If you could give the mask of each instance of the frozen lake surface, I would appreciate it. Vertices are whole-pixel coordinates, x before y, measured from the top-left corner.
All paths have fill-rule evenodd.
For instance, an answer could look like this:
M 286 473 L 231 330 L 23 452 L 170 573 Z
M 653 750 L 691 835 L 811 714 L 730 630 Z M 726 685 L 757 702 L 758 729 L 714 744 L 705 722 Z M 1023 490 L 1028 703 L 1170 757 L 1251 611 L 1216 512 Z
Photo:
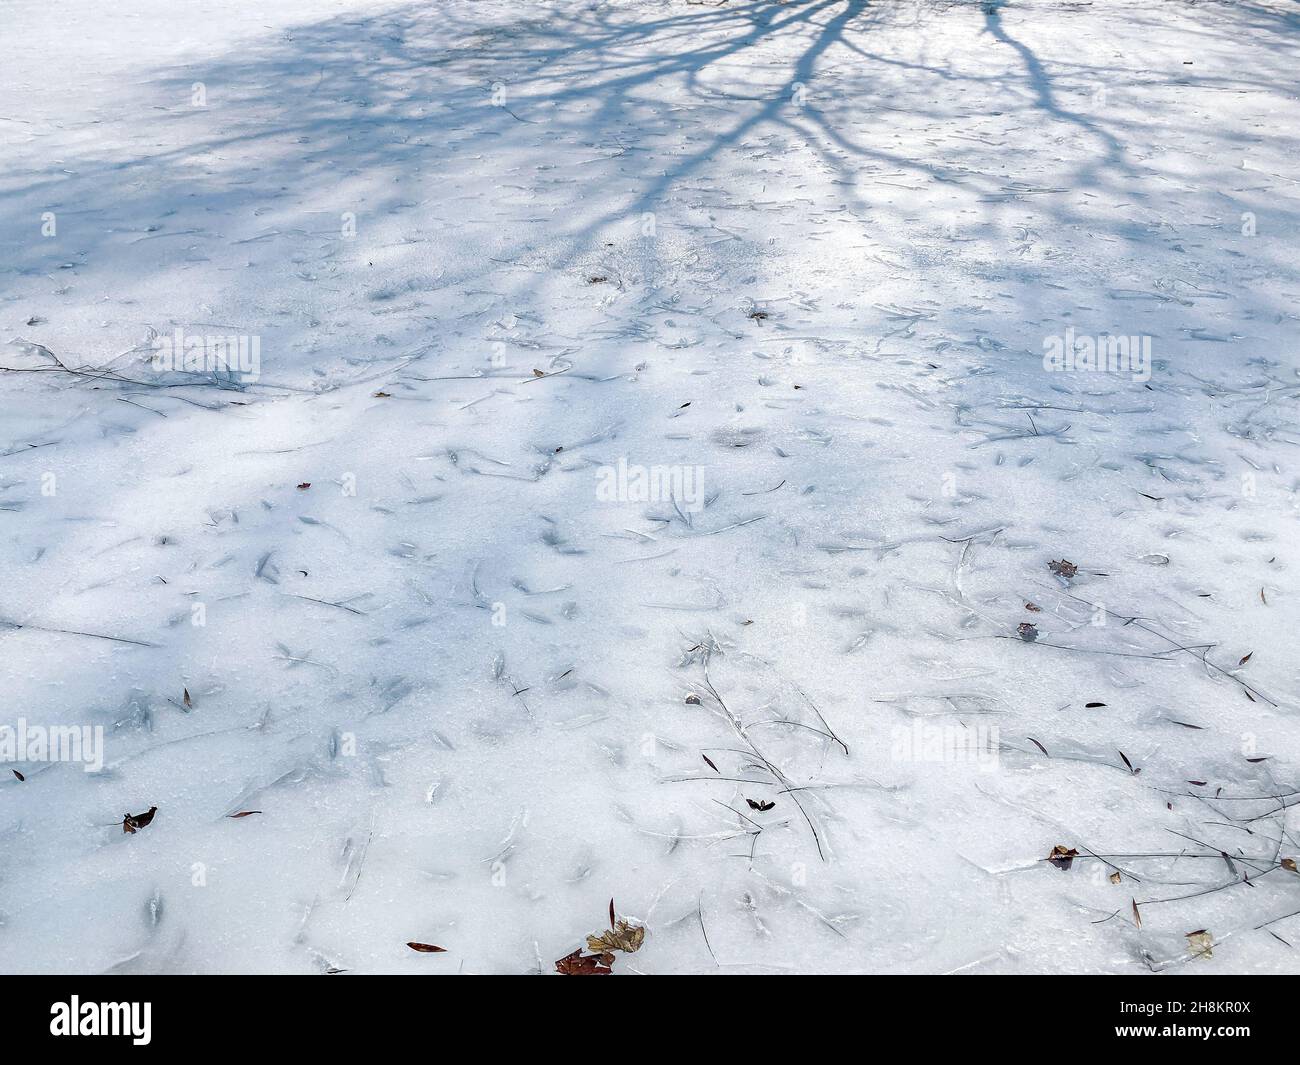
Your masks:
M 28 972 L 546 972 L 607 923 L 610 900 L 646 934 L 614 972 L 1297 972 L 1300 899 L 1298 682 L 1300 190 L 1295 7 L 1281 0 L 805 2 L 238 0 L 11 0 L 0 50 L 0 720 L 16 745 L 0 781 L 0 970 Z M 80 755 L 53 761 L 32 738 L 62 725 L 88 728 Z

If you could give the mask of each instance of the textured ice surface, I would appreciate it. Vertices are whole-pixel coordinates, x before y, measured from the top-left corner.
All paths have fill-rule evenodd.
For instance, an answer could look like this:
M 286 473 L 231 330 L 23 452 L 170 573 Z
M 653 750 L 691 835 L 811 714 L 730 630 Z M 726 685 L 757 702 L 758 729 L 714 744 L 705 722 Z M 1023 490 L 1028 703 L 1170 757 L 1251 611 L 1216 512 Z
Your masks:
M 105 769 L 27 760 L 0 779 L 0 967 L 7 971 L 545 972 L 603 924 L 610 897 L 649 932 L 617 971 L 1211 972 L 1296 970 L 1300 917 L 1300 884 L 1292 871 L 1297 791 L 1297 328 L 1296 11 L 1286 2 L 949 2 L 311 2 L 12 0 L 0 55 L 0 391 L 0 722 L 103 726 Z M 154 338 L 185 334 L 257 337 L 261 372 L 253 381 L 154 368 Z M 1044 342 L 1066 334 L 1150 338 L 1151 373 L 1046 372 Z M 1187 961 L 1186 931 L 1214 934 L 1214 959 Z M 1082 852 L 1068 873 L 1042 861 L 1058 843 Z M 128 835 L 121 819 L 154 806 L 152 825 Z

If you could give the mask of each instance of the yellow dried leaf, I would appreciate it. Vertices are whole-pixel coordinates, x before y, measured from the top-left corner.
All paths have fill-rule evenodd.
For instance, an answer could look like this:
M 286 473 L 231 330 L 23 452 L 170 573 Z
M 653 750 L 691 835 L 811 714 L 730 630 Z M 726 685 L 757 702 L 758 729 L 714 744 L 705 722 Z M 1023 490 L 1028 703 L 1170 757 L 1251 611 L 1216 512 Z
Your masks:
M 619 918 L 614 929 L 605 931 L 599 935 L 588 935 L 587 940 L 587 950 L 596 953 L 614 951 L 633 953 L 641 948 L 645 935 L 645 927 L 632 925 L 625 919 Z
M 1207 930 L 1199 930 L 1186 934 L 1190 950 L 1195 958 L 1208 959 L 1212 958 L 1213 937 Z

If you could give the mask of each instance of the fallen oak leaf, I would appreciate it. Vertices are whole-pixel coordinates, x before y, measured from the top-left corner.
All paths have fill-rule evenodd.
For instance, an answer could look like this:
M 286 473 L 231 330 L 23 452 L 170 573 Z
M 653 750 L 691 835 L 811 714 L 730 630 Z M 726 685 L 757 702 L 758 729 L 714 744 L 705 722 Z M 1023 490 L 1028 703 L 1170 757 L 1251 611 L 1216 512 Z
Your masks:
M 151 806 L 147 811 L 138 815 L 125 814 L 122 824 L 124 833 L 129 834 L 134 834 L 140 829 L 148 826 L 153 820 L 157 810 L 157 806 Z
M 422 953 L 440 953 L 447 952 L 445 948 L 431 944 L 412 941 L 406 944 L 411 950 Z
M 773 801 L 761 800 L 756 801 L 751 799 L 746 798 L 746 802 L 751 809 L 762 812 L 765 812 L 773 808 L 775 804 Z
M 1063 871 L 1068 871 L 1072 866 L 1073 861 L 1079 852 L 1074 848 L 1067 848 L 1063 845 L 1055 845 L 1047 859 L 1052 864 Z
M 591 955 L 582 955 L 581 948 L 555 962 L 556 971 L 563 975 L 611 975 L 614 958 L 613 954 L 607 952 Z
M 633 953 L 640 949 L 644 941 L 645 927 L 631 924 L 621 917 L 613 928 L 598 935 L 588 935 L 587 940 L 587 949 L 598 954 L 607 954 L 613 951 L 621 951 L 627 953 Z
M 1204 929 L 1185 934 L 1189 947 L 1194 957 L 1209 960 L 1212 956 L 1212 948 L 1214 944 L 1213 936 Z

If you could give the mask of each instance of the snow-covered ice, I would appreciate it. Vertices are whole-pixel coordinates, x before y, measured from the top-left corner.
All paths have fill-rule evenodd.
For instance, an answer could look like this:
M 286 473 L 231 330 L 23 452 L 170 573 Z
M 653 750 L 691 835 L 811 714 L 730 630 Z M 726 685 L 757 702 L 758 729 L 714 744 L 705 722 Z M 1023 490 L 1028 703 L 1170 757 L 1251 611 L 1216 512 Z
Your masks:
M 10 1 L 0 51 L 0 724 L 102 726 L 103 768 L 17 755 L 0 780 L 0 971 L 543 973 L 605 924 L 610 899 L 647 934 L 615 972 L 1296 972 L 1300 842 L 1296 557 L 1300 496 L 1297 12 L 1286 0 L 945 0 L 749 2 L 518 0 Z M 168 361 L 161 340 L 241 337 L 246 374 Z M 1134 338 L 1116 370 L 1049 369 L 1051 352 L 1117 337 Z M 1188 931 L 1213 935 L 1213 958 L 1189 958 Z M 1080 852 L 1067 871 L 1043 861 L 1057 844 Z M 154 806 L 155 820 L 131 834 L 121 821 Z

